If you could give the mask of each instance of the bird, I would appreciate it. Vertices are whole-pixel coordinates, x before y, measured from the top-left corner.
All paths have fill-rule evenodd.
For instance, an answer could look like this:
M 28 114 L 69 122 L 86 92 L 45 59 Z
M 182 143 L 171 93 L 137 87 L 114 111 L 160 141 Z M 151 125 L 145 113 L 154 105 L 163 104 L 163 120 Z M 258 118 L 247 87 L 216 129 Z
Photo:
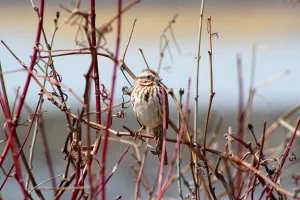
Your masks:
M 131 105 L 133 109 L 136 118 L 138 122 L 142 127 L 144 126 L 152 128 L 154 137 L 156 141 L 156 150 L 155 152 L 158 156 L 160 163 L 162 158 L 162 149 L 163 141 L 162 143 L 163 131 L 163 122 L 166 123 L 165 127 L 168 128 L 169 110 L 167 93 L 165 89 L 161 84 L 161 79 L 155 71 L 147 68 L 142 70 L 140 74 L 135 78 L 135 82 L 131 94 Z M 165 154 L 163 164 L 167 165 L 168 163 L 167 153 L 165 149 Z M 163 120 L 163 109 L 164 109 L 166 114 L 166 118 L 167 119 Z M 163 103 L 165 106 L 165 110 L 164 108 Z

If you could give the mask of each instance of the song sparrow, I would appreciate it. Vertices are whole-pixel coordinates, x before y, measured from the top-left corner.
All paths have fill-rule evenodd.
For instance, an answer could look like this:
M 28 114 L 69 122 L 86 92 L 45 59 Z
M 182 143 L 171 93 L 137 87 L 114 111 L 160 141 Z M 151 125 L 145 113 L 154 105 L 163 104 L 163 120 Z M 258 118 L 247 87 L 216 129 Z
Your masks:
M 166 119 L 166 129 L 168 124 L 169 111 L 167 94 L 164 88 L 160 84 L 161 79 L 155 71 L 151 69 L 143 69 L 140 74 L 136 77 L 134 87 L 131 94 L 131 104 L 138 122 L 142 125 L 152 128 L 154 137 L 156 138 L 156 152 L 160 162 L 162 154 L 162 146 L 163 124 L 163 95 L 165 98 L 165 108 L 167 118 Z M 164 158 L 164 165 L 168 165 L 167 151 Z

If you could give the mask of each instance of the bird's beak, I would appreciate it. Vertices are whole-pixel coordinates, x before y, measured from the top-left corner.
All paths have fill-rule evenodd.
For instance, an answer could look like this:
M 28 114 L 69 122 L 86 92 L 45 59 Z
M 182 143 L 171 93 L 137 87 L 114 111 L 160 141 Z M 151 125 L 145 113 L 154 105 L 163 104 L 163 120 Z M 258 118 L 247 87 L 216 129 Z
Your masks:
M 163 79 L 159 77 L 157 77 L 158 82 L 159 81 L 162 81 Z

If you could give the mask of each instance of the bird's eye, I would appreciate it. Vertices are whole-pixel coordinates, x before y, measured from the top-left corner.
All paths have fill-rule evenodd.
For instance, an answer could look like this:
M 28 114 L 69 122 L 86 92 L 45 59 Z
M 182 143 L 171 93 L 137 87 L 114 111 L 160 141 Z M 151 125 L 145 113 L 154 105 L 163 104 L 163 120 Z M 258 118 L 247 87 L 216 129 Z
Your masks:
M 147 79 L 150 79 L 152 77 L 149 75 L 148 74 Z

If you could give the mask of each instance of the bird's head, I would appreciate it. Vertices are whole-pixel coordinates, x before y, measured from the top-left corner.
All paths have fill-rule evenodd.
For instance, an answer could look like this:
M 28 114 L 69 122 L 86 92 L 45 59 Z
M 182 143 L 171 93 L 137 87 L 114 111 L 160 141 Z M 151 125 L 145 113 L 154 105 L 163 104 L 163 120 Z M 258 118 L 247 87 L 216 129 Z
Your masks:
M 150 69 L 143 69 L 140 74 L 136 77 L 136 84 L 142 85 L 143 86 L 147 86 L 155 84 L 155 85 L 159 85 L 159 82 L 162 80 L 154 70 Z

